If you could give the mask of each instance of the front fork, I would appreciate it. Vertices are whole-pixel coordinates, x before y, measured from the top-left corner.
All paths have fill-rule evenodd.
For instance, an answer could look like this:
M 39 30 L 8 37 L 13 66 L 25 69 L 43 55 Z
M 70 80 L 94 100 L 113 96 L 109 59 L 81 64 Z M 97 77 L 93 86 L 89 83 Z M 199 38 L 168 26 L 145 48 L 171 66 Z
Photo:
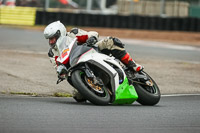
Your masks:
M 77 67 L 73 68 L 70 68 L 70 69 L 72 72 L 77 69 L 80 69 L 84 70 L 85 73 L 88 78 L 92 79 L 94 84 L 99 84 L 100 83 L 99 79 L 97 79 L 93 72 L 92 70 L 91 72 L 91 70 L 87 63 L 85 63 L 84 66 Z M 66 76 L 58 76 L 57 84 L 58 84 L 63 81 L 63 80 L 68 79 L 68 75 L 67 77 L 69 71 L 64 75 Z
M 104 86 L 103 85 L 103 83 L 101 79 L 96 77 L 93 72 L 92 70 L 91 72 L 91 70 L 87 63 L 85 63 L 85 72 L 87 77 L 91 79 L 92 79 L 93 83 L 96 85 Z

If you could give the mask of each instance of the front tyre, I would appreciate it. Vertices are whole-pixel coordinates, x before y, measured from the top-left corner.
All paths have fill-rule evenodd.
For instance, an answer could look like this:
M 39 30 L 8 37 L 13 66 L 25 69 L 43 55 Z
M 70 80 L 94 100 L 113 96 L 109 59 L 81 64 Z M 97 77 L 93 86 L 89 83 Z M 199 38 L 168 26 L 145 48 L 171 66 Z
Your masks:
M 96 105 L 107 105 L 110 101 L 110 96 L 107 89 L 106 90 L 105 86 L 101 87 L 94 84 L 93 83 L 85 74 L 84 71 L 80 70 L 77 70 L 73 72 L 71 76 L 71 79 L 74 86 L 79 92 L 80 94 L 92 103 Z
M 155 81 L 146 73 L 145 73 L 149 79 L 153 82 L 153 86 L 151 87 L 146 85 L 136 84 L 138 83 L 133 83 L 134 86 L 138 95 L 138 97 L 137 102 L 138 102 L 143 105 L 156 105 L 160 100 L 160 94 L 161 96 L 159 88 Z

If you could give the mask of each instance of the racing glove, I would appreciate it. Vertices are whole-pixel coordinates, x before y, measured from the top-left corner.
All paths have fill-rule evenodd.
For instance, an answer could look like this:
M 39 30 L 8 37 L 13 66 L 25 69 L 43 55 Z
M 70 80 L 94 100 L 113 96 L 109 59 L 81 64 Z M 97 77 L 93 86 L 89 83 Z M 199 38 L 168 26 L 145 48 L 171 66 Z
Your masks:
M 90 37 L 89 40 L 88 38 L 86 42 L 88 46 L 94 46 L 98 41 L 96 37 L 94 36 Z

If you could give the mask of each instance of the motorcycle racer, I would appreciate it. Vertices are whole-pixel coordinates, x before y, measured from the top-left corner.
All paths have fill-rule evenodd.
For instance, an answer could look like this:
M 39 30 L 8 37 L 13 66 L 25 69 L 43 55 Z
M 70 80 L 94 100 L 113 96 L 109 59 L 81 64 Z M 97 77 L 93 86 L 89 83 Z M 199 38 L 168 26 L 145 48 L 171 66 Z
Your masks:
M 81 29 L 75 28 L 74 28 L 69 32 L 67 34 L 67 31 L 65 27 L 60 21 L 57 21 L 50 24 L 45 28 L 44 33 L 45 38 L 50 40 L 49 41 L 50 49 L 48 55 L 49 56 L 51 61 L 54 65 L 55 68 L 57 68 L 58 64 L 56 64 L 56 59 L 59 55 L 59 51 L 57 49 L 60 43 L 64 43 L 72 41 L 72 39 L 76 37 L 79 44 L 88 43 L 89 46 L 96 44 L 101 52 L 105 54 L 111 54 L 116 58 L 118 59 L 123 63 L 129 68 L 133 68 L 133 70 L 137 71 L 141 71 L 144 67 L 140 65 L 135 63 L 135 62 L 127 51 L 125 50 L 124 45 L 118 38 L 110 37 L 108 37 L 99 41 L 99 35 L 98 33 L 94 31 L 90 31 L 88 32 Z
M 64 25 L 59 21 L 56 21 L 51 23 L 44 29 L 44 37 L 49 40 L 50 49 L 49 50 L 48 55 L 52 64 L 53 64 L 54 68 L 57 69 L 58 76 L 60 76 L 67 70 L 66 66 L 63 65 L 58 62 L 57 63 L 57 59 L 60 55 L 58 48 L 62 43 L 68 44 L 73 41 L 74 38 L 76 38 L 79 45 L 86 43 L 89 46 L 97 45 L 99 50 L 101 51 L 101 53 L 107 54 L 111 54 L 116 58 L 120 60 L 123 63 L 129 68 L 137 72 L 143 70 L 144 67 L 140 65 L 135 63 L 135 61 L 131 58 L 130 54 L 126 51 L 124 45 L 118 38 L 112 37 L 108 37 L 104 39 L 100 40 L 99 39 L 99 35 L 98 33 L 94 31 L 90 31 L 88 32 L 84 30 L 78 28 L 74 28 L 69 32 L 68 33 Z

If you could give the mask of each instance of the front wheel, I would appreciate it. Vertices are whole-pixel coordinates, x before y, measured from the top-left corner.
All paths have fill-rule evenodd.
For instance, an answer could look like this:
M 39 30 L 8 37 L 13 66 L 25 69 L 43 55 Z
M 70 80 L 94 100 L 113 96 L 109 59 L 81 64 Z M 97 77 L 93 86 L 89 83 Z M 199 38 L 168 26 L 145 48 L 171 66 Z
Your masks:
M 71 79 L 74 86 L 80 93 L 80 94 L 92 103 L 96 105 L 107 105 L 110 101 L 110 96 L 107 89 L 106 90 L 105 86 L 101 86 L 93 83 L 93 81 L 89 78 L 88 78 L 84 72 L 85 71 L 79 70 L 77 70 L 73 72 L 71 76 Z
M 145 73 L 149 80 L 150 79 L 152 83 L 153 81 L 153 86 L 141 85 L 142 84 L 133 83 L 134 86 L 138 95 L 138 97 L 137 102 L 138 102 L 143 105 L 156 105 L 160 100 L 160 94 L 161 96 L 159 88 L 155 81 L 146 73 Z

